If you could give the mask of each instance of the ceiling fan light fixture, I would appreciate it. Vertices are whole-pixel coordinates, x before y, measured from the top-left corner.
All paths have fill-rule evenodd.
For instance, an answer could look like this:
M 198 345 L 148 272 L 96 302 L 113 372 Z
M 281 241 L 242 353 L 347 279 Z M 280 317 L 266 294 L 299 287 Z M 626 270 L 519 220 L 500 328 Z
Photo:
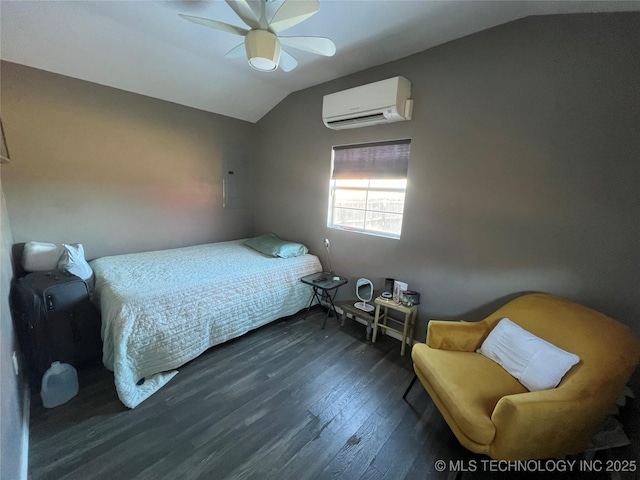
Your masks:
M 256 70 L 263 71 L 267 72 L 276 70 L 278 66 L 272 59 L 260 57 L 253 57 L 248 60 L 249 65 Z
M 258 70 L 267 72 L 276 70 L 279 64 L 281 49 L 278 37 L 269 31 L 256 29 L 247 33 L 245 40 L 245 44 L 248 62 L 251 67 Z
M 326 56 L 334 56 L 337 47 L 330 39 L 322 37 L 296 36 L 278 37 L 279 33 L 304 21 L 319 11 L 321 0 L 226 0 L 226 2 L 249 29 L 212 19 L 180 14 L 181 18 L 206 27 L 243 37 L 247 61 L 252 68 L 264 72 L 272 72 L 279 68 L 284 72 L 291 72 L 299 64 L 287 50 L 281 50 L 281 44 L 311 53 Z M 229 59 L 242 56 L 242 43 L 228 51 L 224 56 Z M 270 11 L 273 4 L 278 4 L 275 13 Z M 271 2 L 268 9 L 267 2 Z

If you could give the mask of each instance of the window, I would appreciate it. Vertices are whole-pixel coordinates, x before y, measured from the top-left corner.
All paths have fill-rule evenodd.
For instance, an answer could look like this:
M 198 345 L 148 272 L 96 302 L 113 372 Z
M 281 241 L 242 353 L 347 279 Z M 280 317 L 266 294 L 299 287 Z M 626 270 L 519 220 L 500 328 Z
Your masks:
M 410 149 L 410 139 L 374 143 L 334 147 L 329 202 L 328 227 L 395 238 L 400 238 L 401 233 Z

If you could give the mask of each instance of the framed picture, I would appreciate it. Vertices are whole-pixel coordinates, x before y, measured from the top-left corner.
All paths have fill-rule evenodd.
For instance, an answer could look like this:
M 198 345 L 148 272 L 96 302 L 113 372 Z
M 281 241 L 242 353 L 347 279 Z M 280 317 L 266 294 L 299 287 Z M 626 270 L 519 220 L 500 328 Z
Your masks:
M 408 284 L 404 282 L 396 281 L 394 281 L 394 284 L 393 299 L 396 303 L 400 303 L 404 292 L 408 289 Z

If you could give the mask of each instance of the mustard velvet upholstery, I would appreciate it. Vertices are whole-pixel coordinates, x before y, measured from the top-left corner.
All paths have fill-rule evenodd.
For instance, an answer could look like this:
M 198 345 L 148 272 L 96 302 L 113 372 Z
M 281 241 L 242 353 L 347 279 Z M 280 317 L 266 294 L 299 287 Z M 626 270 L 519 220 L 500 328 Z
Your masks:
M 461 444 L 469 450 L 502 460 L 516 460 L 556 458 L 584 451 L 610 411 L 640 359 L 640 338 L 621 323 L 595 311 L 562 298 L 546 294 L 527 294 L 508 303 L 480 322 L 429 321 L 426 343 L 414 345 L 412 352 L 415 373 Z M 495 362 L 475 352 L 498 321 L 506 317 L 533 334 L 581 358 L 580 362 L 571 368 L 555 389 L 530 392 Z

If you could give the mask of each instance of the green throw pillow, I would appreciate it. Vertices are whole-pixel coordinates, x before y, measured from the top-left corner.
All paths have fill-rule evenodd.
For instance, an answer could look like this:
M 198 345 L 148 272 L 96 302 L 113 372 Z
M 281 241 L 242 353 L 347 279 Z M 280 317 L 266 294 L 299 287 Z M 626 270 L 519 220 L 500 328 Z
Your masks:
M 289 258 L 304 255 L 309 252 L 305 245 L 299 243 L 289 242 L 280 239 L 274 234 L 266 234 L 248 239 L 243 243 L 259 252 L 269 256 L 284 258 Z

